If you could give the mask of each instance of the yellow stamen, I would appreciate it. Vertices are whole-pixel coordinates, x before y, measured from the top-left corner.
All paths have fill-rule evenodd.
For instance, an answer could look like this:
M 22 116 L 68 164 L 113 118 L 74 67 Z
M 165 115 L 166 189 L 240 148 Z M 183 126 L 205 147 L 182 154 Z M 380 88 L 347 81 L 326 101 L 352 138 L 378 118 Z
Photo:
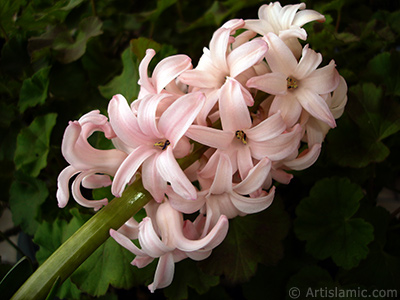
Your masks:
M 165 150 L 170 144 L 170 141 L 168 140 L 164 140 L 166 141 L 160 141 L 155 143 L 154 146 L 155 146 L 161 149 L 161 150 Z
M 239 139 L 245 146 L 247 143 L 247 137 L 245 133 L 241 130 L 239 130 L 235 132 L 235 135 L 237 139 Z
M 298 88 L 297 80 L 291 77 L 289 77 L 285 80 L 287 80 L 287 87 L 290 91 L 291 90 Z

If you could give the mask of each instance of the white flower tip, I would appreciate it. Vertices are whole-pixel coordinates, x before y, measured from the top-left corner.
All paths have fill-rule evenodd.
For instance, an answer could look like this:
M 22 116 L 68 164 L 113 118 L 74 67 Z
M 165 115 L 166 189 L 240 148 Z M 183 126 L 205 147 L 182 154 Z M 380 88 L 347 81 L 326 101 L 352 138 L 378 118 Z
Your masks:
M 154 56 L 156 53 L 156 51 L 154 49 L 150 48 L 149 47 L 146 51 L 146 55 L 150 55 Z

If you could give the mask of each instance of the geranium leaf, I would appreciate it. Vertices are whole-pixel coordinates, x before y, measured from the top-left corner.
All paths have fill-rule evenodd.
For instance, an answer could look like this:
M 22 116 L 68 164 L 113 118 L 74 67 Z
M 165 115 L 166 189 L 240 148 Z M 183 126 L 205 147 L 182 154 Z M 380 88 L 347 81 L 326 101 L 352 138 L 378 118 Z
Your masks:
M 29 176 L 18 171 L 15 176 L 16 178 L 12 184 L 10 190 L 10 206 L 12 213 L 14 225 L 20 225 L 23 231 L 29 234 L 34 234 L 36 229 L 39 224 L 37 218 L 40 213 L 40 206 L 45 201 L 48 196 L 48 190 L 46 184 L 40 180 Z
M 136 57 L 130 46 L 122 54 L 122 59 L 123 69 L 121 74 L 113 78 L 110 82 L 103 86 L 99 86 L 100 93 L 107 99 L 111 99 L 115 94 L 121 94 L 129 101 L 133 101 L 137 96 L 139 92 L 139 87 L 137 83 L 139 78 L 138 71 L 138 62 Z
M 47 97 L 47 93 L 49 84 L 49 80 L 48 76 L 51 68 L 51 66 L 40 69 L 32 77 L 25 80 L 24 81 L 21 88 L 19 100 L 19 104 L 18 102 L 20 112 L 22 113 L 29 107 L 33 107 L 40 104 L 44 103 Z
M 255 274 L 258 262 L 268 265 L 276 264 L 283 257 L 283 248 L 282 241 L 288 233 L 289 225 L 289 218 L 283 207 L 282 202 L 276 199 L 269 208 L 262 212 L 257 214 L 240 217 L 230 220 L 230 225 L 228 234 L 223 243 L 216 248 L 208 259 L 199 263 L 205 272 L 216 275 L 225 275 L 227 279 L 233 282 L 243 282 L 247 281 Z
M 170 286 L 164 289 L 164 293 L 167 298 L 177 300 L 184 299 L 188 299 L 188 287 L 195 289 L 197 293 L 201 295 L 207 292 L 212 286 L 216 286 L 219 282 L 219 277 L 205 274 L 197 267 L 195 262 L 189 259 L 185 259 L 175 265 L 174 279 Z
M 374 239 L 373 232 L 373 226 L 361 218 L 353 218 L 359 207 L 359 201 L 364 197 L 361 188 L 357 185 L 344 178 L 331 178 L 321 180 L 314 185 L 310 192 L 310 196 L 301 201 L 296 210 L 297 218 L 294 223 L 294 230 L 298 238 L 306 241 L 306 251 L 318 259 L 324 259 L 331 257 L 337 265 L 347 269 L 357 266 L 362 259 L 366 257 L 368 253 L 368 249 L 367 245 Z
M 82 290 L 96 297 L 105 295 L 110 285 L 117 288 L 128 289 L 147 282 L 154 276 L 154 264 L 147 268 L 139 269 L 129 264 L 134 258 L 133 254 L 121 246 L 110 237 L 106 242 L 95 251 L 71 276 L 72 281 Z
M 47 164 L 47 157 L 49 150 L 50 136 L 53 128 L 56 122 L 57 114 L 53 113 L 48 113 L 50 114 L 36 117 L 30 125 L 26 128 L 22 129 L 17 138 L 17 147 L 15 153 L 14 160 L 17 170 L 20 170 L 34 177 L 38 176 L 40 172 Z

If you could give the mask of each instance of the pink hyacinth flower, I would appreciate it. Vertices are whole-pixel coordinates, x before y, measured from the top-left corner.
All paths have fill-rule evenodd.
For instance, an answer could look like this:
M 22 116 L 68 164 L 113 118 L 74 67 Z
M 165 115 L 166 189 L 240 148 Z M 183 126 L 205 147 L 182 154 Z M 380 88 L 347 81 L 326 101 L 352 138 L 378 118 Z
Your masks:
M 183 136 L 203 106 L 204 98 L 203 93 L 191 93 L 181 97 L 166 109 L 157 121 L 155 116 L 158 104 L 163 98 L 163 94 L 144 97 L 138 108 L 138 114 L 135 115 L 122 95 L 116 95 L 110 102 L 108 110 L 112 127 L 119 139 L 131 149 L 129 155 L 121 164 L 115 175 L 112 187 L 112 193 L 118 198 L 141 166 L 143 186 L 150 192 L 156 201 L 162 201 L 169 181 L 175 192 L 188 199 L 196 199 L 197 195 L 194 187 L 177 163 L 176 158 L 182 157 L 188 154 L 190 150 L 190 145 L 187 139 Z
M 288 127 L 292 127 L 298 121 L 303 109 L 316 118 L 327 124 L 332 128 L 336 126 L 335 120 L 325 100 L 321 95 L 329 93 L 336 89 L 339 83 L 339 74 L 336 70 L 334 60 L 327 66 L 317 69 L 322 61 L 322 56 L 311 49 L 307 45 L 303 48 L 302 57 L 299 62 L 288 47 L 279 37 L 272 33 L 268 33 L 265 38 L 270 48 L 266 55 L 267 62 L 272 72 L 252 78 L 247 82 L 247 86 L 266 92 L 275 96 L 270 108 L 270 115 L 280 111 Z

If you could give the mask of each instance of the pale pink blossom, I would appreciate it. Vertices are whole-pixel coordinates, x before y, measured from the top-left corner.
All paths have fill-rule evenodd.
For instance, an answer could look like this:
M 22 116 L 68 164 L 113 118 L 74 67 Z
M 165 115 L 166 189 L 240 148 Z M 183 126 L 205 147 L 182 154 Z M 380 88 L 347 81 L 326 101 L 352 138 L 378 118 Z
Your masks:
M 306 133 L 305 139 L 310 147 L 316 144 L 321 144 L 323 141 L 330 128 L 327 124 L 312 116 L 308 113 L 304 112 L 300 120 L 300 122 L 305 129 Z M 340 81 L 338 87 L 331 93 L 324 95 L 326 98 L 326 102 L 334 118 L 337 119 L 343 114 L 345 106 L 347 102 L 347 85 L 343 77 L 340 75 Z
M 306 40 L 307 34 L 305 30 L 301 27 L 305 24 L 314 21 L 324 22 L 325 18 L 323 15 L 313 10 L 305 10 L 306 5 L 303 3 L 283 6 L 278 2 L 271 2 L 269 5 L 265 4 L 260 7 L 258 13 L 259 19 L 249 20 L 245 20 L 245 28 L 255 32 L 263 36 L 271 32 L 280 37 L 288 46 L 293 52 L 296 57 L 299 57 L 301 53 L 301 45 L 298 40 L 299 39 Z
M 131 149 L 126 159 L 122 162 L 115 175 L 112 185 L 112 193 L 118 198 L 141 166 L 141 174 L 144 187 L 150 192 L 156 201 L 161 201 L 164 197 L 168 181 L 176 192 L 186 199 L 197 199 L 196 190 L 175 160 L 190 153 L 190 144 L 184 135 L 187 129 L 192 123 L 201 109 L 204 101 L 204 96 L 200 93 L 191 93 L 181 97 L 168 107 L 157 121 L 155 117 L 158 104 L 163 98 L 163 94 L 155 95 L 149 95 L 143 98 L 139 106 L 137 115 L 131 110 L 125 98 L 121 95 L 115 95 L 110 102 L 108 110 L 112 127 L 119 139 Z
M 88 139 L 95 131 L 103 132 L 106 138 L 111 139 L 115 138 L 115 134 L 108 122 L 107 117 L 101 114 L 96 110 L 83 115 L 78 121 L 70 122 L 65 131 L 62 143 L 62 154 L 70 165 L 65 168 L 59 175 L 58 180 L 57 200 L 60 207 L 65 207 L 69 199 L 69 181 L 74 175 L 79 174 L 74 180 L 72 186 L 72 194 L 75 200 L 84 207 L 91 207 L 97 210 L 108 203 L 108 199 L 94 200 L 86 199 L 81 193 L 81 185 L 86 188 L 90 189 L 102 187 L 111 185 L 111 180 L 109 176 L 114 176 L 120 165 L 127 155 L 122 151 L 116 149 L 104 150 L 95 149 L 89 144 Z
M 266 57 L 267 62 L 272 72 L 251 78 L 246 85 L 276 96 L 272 102 L 269 113 L 274 114 L 280 111 L 288 127 L 292 127 L 299 119 L 303 109 L 309 113 L 314 117 L 326 123 L 332 128 L 336 126 L 335 120 L 325 100 L 322 96 L 335 90 L 339 83 L 339 75 L 332 60 L 327 66 L 317 69 L 322 61 L 322 56 L 311 49 L 307 45 L 303 48 L 302 57 L 298 62 L 291 51 L 281 39 L 273 33 L 269 33 L 265 37 L 269 47 Z
M 245 24 L 243 20 L 231 20 L 225 24 L 215 32 L 210 42 L 209 49 L 205 48 L 198 64 L 195 69 L 185 71 L 179 76 L 179 80 L 188 85 L 191 89 L 203 91 L 207 97 L 204 107 L 197 120 L 198 124 L 206 125 L 206 118 L 213 109 L 221 96 L 220 90 L 224 87 L 227 77 L 238 79 L 244 72 L 260 62 L 263 58 L 268 48 L 266 42 L 260 39 L 255 40 L 244 43 L 232 50 L 230 46 L 235 39 L 230 35 Z M 251 106 L 255 102 L 246 88 L 242 86 L 240 91 L 246 100 L 247 105 Z M 244 76 L 243 83 L 247 81 L 248 77 Z
M 211 254 L 212 250 L 222 242 L 227 233 L 229 224 L 226 216 L 221 216 L 212 229 L 201 237 L 203 230 L 202 228 L 204 216 L 200 215 L 193 223 L 188 220 L 184 220 L 182 214 L 171 207 L 166 199 L 162 204 L 159 205 L 154 218 L 146 217 L 139 223 L 138 238 L 141 248 L 138 248 L 129 238 L 117 231 L 111 229 L 110 234 L 118 243 L 136 255 L 132 264 L 140 268 L 144 267 L 154 260 L 155 258 L 159 258 L 153 283 L 149 285 L 149 290 L 152 292 L 157 289 L 168 286 L 172 282 L 174 273 L 174 264 L 188 257 L 194 260 L 202 260 L 206 258 Z
M 217 149 L 217 151 L 224 151 L 230 157 L 232 165 L 232 174 L 239 170 L 241 178 L 245 178 L 250 169 L 254 166 L 253 159 L 260 160 L 266 157 L 273 161 L 279 160 L 283 159 L 297 149 L 299 143 L 301 138 L 302 130 L 299 124 L 287 132 L 286 125 L 279 112 L 253 127 L 250 115 L 241 92 L 241 85 L 234 79 L 228 78 L 227 82 L 221 90 L 220 109 L 220 117 L 223 130 L 213 128 L 199 125 L 192 125 L 186 133 L 186 136 L 200 143 Z M 214 173 L 216 165 L 211 159 L 208 163 L 214 166 L 209 168 L 210 175 Z

